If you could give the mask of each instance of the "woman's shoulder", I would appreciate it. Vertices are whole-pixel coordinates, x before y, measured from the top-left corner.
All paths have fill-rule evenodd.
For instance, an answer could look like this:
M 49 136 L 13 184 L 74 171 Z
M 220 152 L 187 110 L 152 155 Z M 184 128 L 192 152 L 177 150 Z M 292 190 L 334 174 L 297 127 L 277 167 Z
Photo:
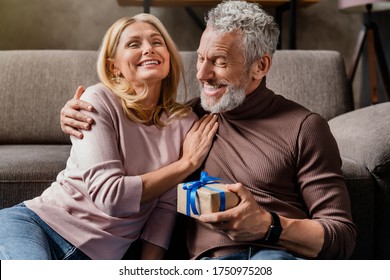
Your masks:
M 190 110 L 185 118 L 187 121 L 192 123 L 196 121 L 198 118 L 197 114 L 192 110 L 191 111 Z
M 80 99 L 87 102 L 93 106 L 94 110 L 97 114 L 94 118 L 98 117 L 99 114 L 102 117 L 107 117 L 108 115 L 113 116 L 121 115 L 123 112 L 119 101 L 111 90 L 106 86 L 100 83 L 88 87 L 82 95 Z
M 117 99 L 114 95 L 114 94 L 108 87 L 101 83 L 99 83 L 88 87 L 82 95 L 80 99 L 89 103 L 95 107 L 95 106 L 99 106 L 99 104 L 107 104 L 105 105 L 111 104 L 111 106 L 115 106 L 115 107 L 119 106 L 119 103 Z
M 190 129 L 194 123 L 198 118 L 196 114 L 191 110 L 186 114 L 186 115 L 181 117 L 175 118 L 175 120 L 171 123 L 173 126 L 180 127 L 186 131 Z
M 99 99 L 104 98 L 110 98 L 111 95 L 112 97 L 112 93 L 110 89 L 101 83 L 100 83 L 87 87 L 85 91 L 82 95 L 80 99 L 82 100 L 89 101 L 89 99 L 94 99 L 97 97 L 99 97 Z

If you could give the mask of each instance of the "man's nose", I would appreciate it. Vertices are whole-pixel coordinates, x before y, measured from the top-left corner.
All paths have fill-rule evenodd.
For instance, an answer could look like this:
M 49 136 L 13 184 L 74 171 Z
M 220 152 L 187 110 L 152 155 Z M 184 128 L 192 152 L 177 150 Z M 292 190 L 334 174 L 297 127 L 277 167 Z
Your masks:
M 208 62 L 204 62 L 200 63 L 198 61 L 197 66 L 197 79 L 201 81 L 208 80 L 212 78 L 213 78 L 214 74 L 212 67 Z

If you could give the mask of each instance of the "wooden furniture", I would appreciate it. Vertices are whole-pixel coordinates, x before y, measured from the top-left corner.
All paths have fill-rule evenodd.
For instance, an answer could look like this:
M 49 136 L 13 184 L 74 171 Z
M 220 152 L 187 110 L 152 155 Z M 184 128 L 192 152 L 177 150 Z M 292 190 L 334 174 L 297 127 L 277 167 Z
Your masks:
M 117 0 L 117 3 L 121 6 L 143 6 L 144 12 L 149 13 L 151 6 L 160 7 L 184 7 L 189 16 L 193 19 L 200 28 L 204 29 L 204 23 L 195 13 L 192 9 L 194 7 L 213 7 L 223 1 L 195 0 L 121 0 Z M 256 2 L 265 7 L 270 7 L 275 8 L 275 18 L 279 25 L 282 34 L 282 13 L 290 9 L 289 40 L 289 49 L 296 49 L 296 29 L 297 7 L 305 7 L 319 2 L 319 0 L 248 0 L 248 2 Z
M 390 5 L 389 1 L 379 0 L 339 0 L 339 7 L 342 12 L 361 12 L 365 14 L 365 19 L 358 38 L 357 44 L 354 51 L 352 64 L 349 70 L 348 75 L 350 82 L 353 82 L 359 61 L 362 56 L 365 43 L 367 43 L 368 76 L 369 77 L 370 93 L 370 99 L 372 104 L 375 104 L 379 102 L 379 92 L 377 70 L 377 66 L 379 66 L 379 71 L 381 75 L 383 83 L 383 88 L 390 102 L 390 77 L 385 55 L 381 41 L 380 34 L 376 23 L 372 19 L 372 13 L 378 11 L 390 10 Z

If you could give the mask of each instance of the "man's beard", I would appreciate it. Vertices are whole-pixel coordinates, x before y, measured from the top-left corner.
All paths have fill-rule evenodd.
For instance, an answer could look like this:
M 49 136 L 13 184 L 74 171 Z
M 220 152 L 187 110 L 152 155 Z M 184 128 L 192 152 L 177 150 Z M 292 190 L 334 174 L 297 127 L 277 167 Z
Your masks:
M 245 91 L 246 93 L 246 88 L 245 83 L 239 83 L 241 84 L 236 86 L 230 85 L 227 86 L 226 91 L 220 98 L 219 101 L 217 98 L 211 97 L 206 96 L 202 87 L 201 88 L 201 105 L 203 109 L 211 113 L 220 113 L 230 111 L 238 107 L 243 103 L 246 96 Z

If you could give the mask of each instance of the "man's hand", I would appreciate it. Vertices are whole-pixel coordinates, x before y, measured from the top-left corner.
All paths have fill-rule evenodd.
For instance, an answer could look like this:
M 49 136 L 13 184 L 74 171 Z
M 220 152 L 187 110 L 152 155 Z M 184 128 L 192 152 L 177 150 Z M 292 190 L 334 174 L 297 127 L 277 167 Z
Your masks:
M 244 187 L 240 182 L 226 187 L 231 191 L 237 193 L 241 200 L 239 204 L 235 207 L 222 212 L 200 215 L 199 220 L 215 230 L 223 230 L 233 241 L 253 241 L 263 239 L 268 231 L 272 222 L 272 217 L 270 213 L 260 208 L 256 202 L 251 192 Z M 298 254 L 304 256 L 311 258 L 315 258 L 321 250 L 324 243 L 324 228 L 318 221 L 310 219 L 289 219 L 283 216 L 279 216 L 283 229 L 278 245 Z
M 229 185 L 228 184 L 227 189 L 237 194 L 240 199 L 240 203 L 235 207 L 222 212 L 201 215 L 198 219 L 202 222 L 207 223 L 214 229 L 224 231 L 233 241 L 252 241 L 262 239 L 268 231 L 272 221 L 271 214 L 260 208 L 254 198 L 251 192 L 244 187 L 240 182 L 235 184 Z
M 69 100 L 61 110 L 60 118 L 61 128 L 65 133 L 69 134 L 81 139 L 83 138 L 83 134 L 78 130 L 80 129 L 85 130 L 89 130 L 94 121 L 90 116 L 83 114 L 79 112 L 80 110 L 93 111 L 92 105 L 87 102 L 80 100 L 81 95 L 84 93 L 85 89 L 81 86 L 79 86 L 76 91 L 75 95 L 73 99 Z

